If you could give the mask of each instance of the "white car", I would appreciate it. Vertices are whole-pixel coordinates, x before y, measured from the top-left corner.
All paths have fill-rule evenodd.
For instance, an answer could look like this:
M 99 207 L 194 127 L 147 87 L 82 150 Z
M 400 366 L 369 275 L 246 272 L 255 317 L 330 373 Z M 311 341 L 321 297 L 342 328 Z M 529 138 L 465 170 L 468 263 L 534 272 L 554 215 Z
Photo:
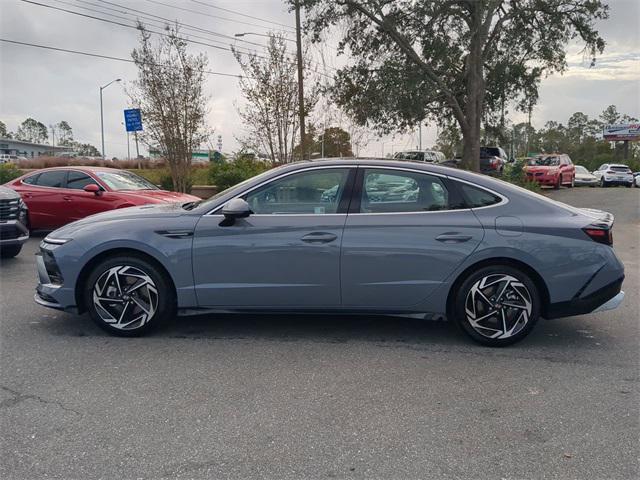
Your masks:
M 631 169 L 627 165 L 621 164 L 603 164 L 597 170 L 593 172 L 593 175 L 597 177 L 601 187 L 606 187 L 612 185 L 623 185 L 627 187 L 633 187 L 634 179 Z
M 6 154 L 0 154 L 0 164 L 9 163 L 15 163 L 19 160 L 18 156 L 14 155 Z
M 587 170 L 584 166 L 576 165 L 575 168 L 575 177 L 574 186 L 587 186 L 594 187 L 599 184 L 599 179 L 594 175 Z
M 636 172 L 633 174 L 634 178 L 634 183 L 635 187 L 640 188 L 640 172 Z
M 433 150 L 412 150 L 410 151 L 404 151 L 398 152 L 394 155 L 394 159 L 433 163 L 442 163 L 446 161 L 445 155 L 441 152 Z

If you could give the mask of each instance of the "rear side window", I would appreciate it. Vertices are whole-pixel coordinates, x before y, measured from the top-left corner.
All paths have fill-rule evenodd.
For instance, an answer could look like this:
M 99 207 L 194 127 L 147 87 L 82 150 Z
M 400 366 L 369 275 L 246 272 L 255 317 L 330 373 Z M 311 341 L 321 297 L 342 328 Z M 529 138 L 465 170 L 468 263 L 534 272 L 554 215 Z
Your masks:
M 360 213 L 398 213 L 435 211 L 449 209 L 449 196 L 446 187 L 438 177 L 419 173 L 400 171 L 393 171 L 385 169 L 365 169 L 360 206 Z
M 86 185 L 93 184 L 97 184 L 92 178 L 85 174 L 81 172 L 75 171 L 70 171 L 67 181 L 67 188 L 72 189 L 83 189 Z
M 459 186 L 465 198 L 468 208 L 478 208 L 496 204 L 500 202 L 501 198 L 494 194 L 485 190 L 463 183 L 458 183 Z
M 37 180 L 36 185 L 41 186 L 61 188 L 64 184 L 67 172 L 63 170 L 57 170 L 59 171 L 42 172 L 39 176 Z

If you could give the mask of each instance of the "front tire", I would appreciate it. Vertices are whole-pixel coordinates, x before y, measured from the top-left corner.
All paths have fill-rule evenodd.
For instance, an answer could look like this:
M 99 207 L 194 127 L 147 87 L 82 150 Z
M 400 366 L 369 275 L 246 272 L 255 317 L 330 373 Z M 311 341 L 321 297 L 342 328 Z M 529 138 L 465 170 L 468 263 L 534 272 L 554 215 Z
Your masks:
M 600 180 L 600 187 L 604 188 L 608 187 L 608 183 L 602 178 Z
M 21 243 L 20 245 L 13 245 L 0 247 L 0 258 L 6 259 L 15 257 L 19 254 L 22 248 L 22 247 Z
M 561 177 L 562 176 L 559 176 L 555 185 L 554 184 L 554 189 L 559 190 L 561 187 L 562 182 Z
M 143 335 L 156 328 L 175 316 L 175 293 L 171 284 L 164 272 L 144 257 L 119 255 L 108 258 L 97 265 L 88 276 L 84 293 L 85 305 L 92 319 L 100 328 L 114 335 L 130 337 Z
M 482 268 L 468 276 L 460 286 L 456 294 L 454 306 L 454 318 L 458 326 L 475 341 L 486 346 L 497 347 L 508 346 L 521 340 L 529 334 L 539 319 L 540 311 L 540 296 L 536 286 L 529 276 L 520 270 L 506 265 L 498 265 Z

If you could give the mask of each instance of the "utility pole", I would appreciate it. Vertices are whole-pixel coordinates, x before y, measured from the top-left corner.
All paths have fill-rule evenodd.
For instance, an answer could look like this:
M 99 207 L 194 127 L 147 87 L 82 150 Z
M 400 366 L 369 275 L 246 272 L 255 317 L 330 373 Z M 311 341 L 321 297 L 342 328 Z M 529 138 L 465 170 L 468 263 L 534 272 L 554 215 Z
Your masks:
M 110 82 L 103 86 L 99 86 L 100 94 L 100 107 L 101 129 L 101 144 L 102 148 L 101 152 L 103 160 L 105 159 L 105 151 L 104 130 L 103 106 L 103 93 L 102 95 L 103 90 L 107 88 L 107 87 L 115 82 L 119 82 L 122 80 L 119 78 Z
M 303 67 L 302 50 L 301 37 L 300 14 L 300 8 L 299 1 L 296 0 L 295 5 L 296 27 L 297 60 L 298 80 L 298 90 L 299 112 L 300 133 L 301 143 L 300 142 L 301 159 L 304 159 L 305 151 L 305 119 L 304 102 L 303 79 Z
M 55 129 L 54 125 L 49 125 L 51 131 L 52 139 L 52 147 L 55 148 Z
M 419 126 L 419 150 L 422 150 L 422 124 L 420 121 Z

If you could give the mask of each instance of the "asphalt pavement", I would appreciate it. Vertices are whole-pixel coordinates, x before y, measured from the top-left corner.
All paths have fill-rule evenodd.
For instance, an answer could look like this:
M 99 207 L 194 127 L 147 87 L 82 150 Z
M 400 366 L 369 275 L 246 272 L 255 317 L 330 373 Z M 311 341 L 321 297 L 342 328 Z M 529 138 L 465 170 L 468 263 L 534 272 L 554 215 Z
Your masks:
M 17 259 L 2 262 L 0 274 L 0 479 L 67 478 L 361 479 L 487 478 L 504 479 L 630 479 L 639 477 L 640 426 L 639 351 L 640 190 L 620 188 L 549 191 L 551 197 L 577 206 L 603 209 L 615 213 L 614 245 L 626 268 L 625 302 L 615 311 L 541 322 L 524 342 L 505 349 L 489 349 L 472 344 L 449 323 L 380 316 L 214 316 L 183 318 L 151 337 L 132 339 L 113 338 L 95 327 L 87 317 L 57 312 L 35 305 L 32 298 L 36 279 L 34 255 L 40 238 L 32 238 Z

